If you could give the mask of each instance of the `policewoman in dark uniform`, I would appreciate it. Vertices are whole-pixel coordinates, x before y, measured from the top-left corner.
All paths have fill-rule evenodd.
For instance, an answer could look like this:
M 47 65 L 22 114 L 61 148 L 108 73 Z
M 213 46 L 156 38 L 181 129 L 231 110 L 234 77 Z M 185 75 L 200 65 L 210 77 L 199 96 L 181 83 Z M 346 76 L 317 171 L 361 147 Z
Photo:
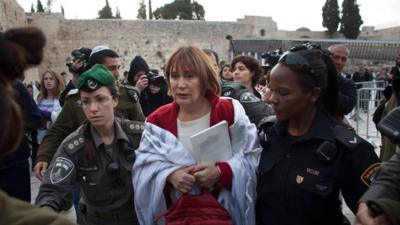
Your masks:
M 142 122 L 124 120 L 114 117 L 114 110 L 118 103 L 118 90 L 114 83 L 115 79 L 109 70 L 102 65 L 97 64 L 89 70 L 82 74 L 78 80 L 77 84 L 83 109 L 88 121 L 81 126 L 64 140 L 58 149 L 45 175 L 35 204 L 42 207 L 49 207 L 56 211 L 61 211 L 65 206 L 65 197 L 76 183 L 80 183 L 81 193 L 81 199 L 80 203 L 81 215 L 80 224 L 94 224 L 98 225 L 105 224 L 117 224 L 121 225 L 128 224 L 138 224 L 133 206 L 133 190 L 131 181 L 131 170 L 135 156 L 134 150 L 138 147 L 144 126 Z
M 287 225 L 291 224 L 302 225 L 336 225 L 343 224 L 344 218 L 341 209 L 341 204 L 339 193 L 342 192 L 344 199 L 352 211 L 356 213 L 357 201 L 368 188 L 368 184 L 378 166 L 378 159 L 371 145 L 356 135 L 354 131 L 343 126 L 340 122 L 337 112 L 337 81 L 335 68 L 328 54 L 321 50 L 303 45 L 285 53 L 271 72 L 270 83 L 271 94 L 270 101 L 276 114 L 277 121 L 271 126 L 264 126 L 262 136 L 263 150 L 258 169 L 258 178 L 256 211 L 257 225 Z

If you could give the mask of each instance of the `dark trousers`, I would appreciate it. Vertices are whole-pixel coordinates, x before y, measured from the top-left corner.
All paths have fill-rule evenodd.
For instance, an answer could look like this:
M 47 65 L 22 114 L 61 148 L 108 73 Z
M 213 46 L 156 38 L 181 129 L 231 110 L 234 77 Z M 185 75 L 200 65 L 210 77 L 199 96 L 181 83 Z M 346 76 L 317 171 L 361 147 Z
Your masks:
M 30 173 L 29 162 L 26 160 L 16 165 L 2 169 L 0 169 L 0 188 L 12 197 L 29 202 L 31 201 Z

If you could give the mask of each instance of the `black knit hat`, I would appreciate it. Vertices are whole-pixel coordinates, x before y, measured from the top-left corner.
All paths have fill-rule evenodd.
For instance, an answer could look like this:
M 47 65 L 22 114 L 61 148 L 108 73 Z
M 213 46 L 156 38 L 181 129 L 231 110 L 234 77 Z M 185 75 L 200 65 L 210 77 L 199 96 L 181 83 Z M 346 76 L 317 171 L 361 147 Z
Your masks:
M 140 56 L 136 56 L 131 62 L 130 64 L 130 68 L 128 74 L 128 81 L 133 84 L 134 84 L 134 77 L 136 73 L 140 71 L 145 71 L 143 72 L 148 73 L 149 71 L 149 67 L 145 60 Z

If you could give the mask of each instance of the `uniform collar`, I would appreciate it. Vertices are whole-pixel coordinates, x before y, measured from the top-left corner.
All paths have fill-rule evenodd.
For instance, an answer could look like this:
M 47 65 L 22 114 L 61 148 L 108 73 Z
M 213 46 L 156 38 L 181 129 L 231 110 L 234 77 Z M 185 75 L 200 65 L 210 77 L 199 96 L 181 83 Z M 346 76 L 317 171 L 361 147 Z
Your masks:
M 114 127 L 115 135 L 114 140 L 123 140 L 127 142 L 129 142 L 129 140 L 126 134 L 122 128 L 118 119 L 115 119 L 114 123 Z M 103 144 L 101 138 L 93 126 L 90 125 L 90 129 L 93 140 L 97 149 L 100 145 Z
M 332 141 L 336 138 L 333 132 L 330 128 L 334 126 L 334 122 L 324 113 L 320 111 L 319 111 L 316 116 L 308 132 L 302 136 L 298 137 L 295 142 L 313 139 L 318 139 L 323 140 Z M 276 128 L 275 127 L 275 132 L 282 137 L 283 136 L 288 136 L 287 129 L 287 122 L 278 122 Z

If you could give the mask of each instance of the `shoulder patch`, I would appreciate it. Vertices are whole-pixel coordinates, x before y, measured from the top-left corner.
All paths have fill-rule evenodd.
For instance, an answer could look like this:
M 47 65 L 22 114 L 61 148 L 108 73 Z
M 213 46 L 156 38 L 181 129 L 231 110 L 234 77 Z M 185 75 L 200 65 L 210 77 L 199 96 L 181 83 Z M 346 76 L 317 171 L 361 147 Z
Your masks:
M 76 89 L 71 89 L 67 94 L 66 96 L 68 97 L 69 96 L 77 94 L 79 90 L 75 88 Z
M 126 92 L 129 100 L 136 102 L 140 101 L 139 100 L 139 94 L 137 90 L 131 86 L 123 86 L 126 88 Z
M 381 163 L 375 163 L 370 166 L 362 173 L 361 178 L 362 182 L 366 184 L 369 187 L 374 180 L 375 178 L 376 172 L 379 170 L 380 166 Z
M 62 157 L 57 157 L 54 163 L 54 167 L 51 169 L 50 176 L 50 180 L 52 184 L 55 184 L 60 182 L 64 180 L 71 174 L 74 169 L 74 165 L 73 163 L 70 159 Z

